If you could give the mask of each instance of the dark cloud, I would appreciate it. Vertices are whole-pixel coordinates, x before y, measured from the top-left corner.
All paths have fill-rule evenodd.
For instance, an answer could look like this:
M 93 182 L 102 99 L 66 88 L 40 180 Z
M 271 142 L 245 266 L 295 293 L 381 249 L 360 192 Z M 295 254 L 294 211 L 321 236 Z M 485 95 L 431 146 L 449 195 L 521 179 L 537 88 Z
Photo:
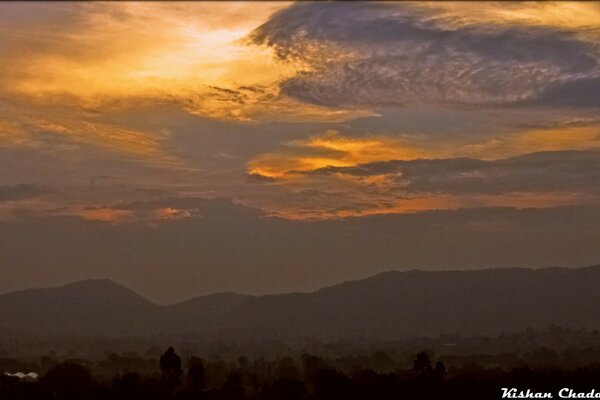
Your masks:
M 600 108 L 600 77 L 594 77 L 592 78 L 584 78 L 550 85 L 538 96 L 537 103 L 553 106 L 580 107 L 589 107 Z
M 561 151 L 533 153 L 500 160 L 483 160 L 468 158 L 397 160 L 364 164 L 353 167 L 329 167 L 316 170 L 313 174 L 328 174 L 339 173 L 359 177 L 382 175 L 389 176 L 396 188 L 403 191 L 416 192 L 463 194 L 473 193 L 492 194 L 519 192 L 535 192 L 574 191 L 592 194 L 597 194 L 600 187 L 600 151 L 566 151 Z
M 34 198 L 51 191 L 49 188 L 33 184 L 15 184 L 17 185 L 0 186 L 0 202 L 13 201 L 17 201 L 32 198 Z
M 594 105 L 598 98 L 585 84 L 585 79 L 598 79 L 598 50 L 596 45 L 580 39 L 571 32 L 546 28 L 525 27 L 475 26 L 451 27 L 432 12 L 426 12 L 411 4 L 335 3 L 301 3 L 279 12 L 252 34 L 251 38 L 255 43 L 271 45 L 282 59 L 298 58 L 313 64 L 316 70 L 300 74 L 282 83 L 282 92 L 307 102 L 329 106 L 385 107 L 424 102 L 443 104 L 511 104 L 526 101 L 544 104 L 555 104 L 554 98 L 562 89 L 551 89 L 552 84 L 593 99 L 582 101 L 575 96 L 561 97 L 558 105 L 587 106 Z M 349 57 L 333 56 L 341 52 Z
M 276 181 L 276 179 L 274 178 L 262 175 L 259 173 L 252 173 L 247 175 L 247 177 L 250 182 L 259 183 L 271 183 Z

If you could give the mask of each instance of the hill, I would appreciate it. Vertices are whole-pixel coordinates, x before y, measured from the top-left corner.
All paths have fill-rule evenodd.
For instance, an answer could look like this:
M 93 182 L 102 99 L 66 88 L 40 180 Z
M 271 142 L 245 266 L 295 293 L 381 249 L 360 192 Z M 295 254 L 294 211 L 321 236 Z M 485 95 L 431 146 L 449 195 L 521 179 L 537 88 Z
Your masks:
M 558 268 L 538 269 L 492 269 L 469 271 L 426 271 L 388 272 L 364 279 L 342 283 L 313 292 L 257 296 L 223 293 L 199 297 L 177 304 L 165 306 L 155 304 L 124 287 L 108 280 L 83 281 L 57 288 L 32 289 L 0 295 L 0 326 L 4 334 L 94 336 L 129 336 L 167 334 L 196 334 L 254 338 L 310 337 L 324 339 L 357 337 L 379 339 L 458 333 L 465 335 L 482 333 L 489 334 L 558 325 L 562 327 L 600 329 L 600 266 L 576 269 Z

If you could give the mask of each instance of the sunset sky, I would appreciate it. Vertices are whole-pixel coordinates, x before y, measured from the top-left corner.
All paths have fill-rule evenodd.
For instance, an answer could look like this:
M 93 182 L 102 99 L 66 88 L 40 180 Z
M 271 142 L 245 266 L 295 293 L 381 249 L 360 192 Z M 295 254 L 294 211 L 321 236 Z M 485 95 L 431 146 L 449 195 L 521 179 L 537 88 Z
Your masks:
M 392 269 L 451 269 L 522 266 L 578 266 L 600 264 L 600 88 L 600 2 L 427 3 L 144 2 L 4 3 L 0 3 L 0 284 L 0 292 L 103 276 L 119 281 L 162 303 L 222 290 L 261 293 L 307 290 Z

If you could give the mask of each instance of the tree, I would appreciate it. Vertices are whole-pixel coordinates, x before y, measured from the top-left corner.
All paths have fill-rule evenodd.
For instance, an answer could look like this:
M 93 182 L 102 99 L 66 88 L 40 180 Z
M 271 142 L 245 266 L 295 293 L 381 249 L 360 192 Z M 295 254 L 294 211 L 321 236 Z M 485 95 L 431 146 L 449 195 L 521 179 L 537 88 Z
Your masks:
M 221 393 L 226 399 L 235 400 L 239 400 L 244 398 L 245 392 L 243 384 L 243 378 L 242 374 L 238 371 L 231 371 L 227 376 L 225 383 L 221 389 Z
M 417 354 L 413 362 L 413 370 L 420 375 L 429 375 L 432 371 L 432 363 L 430 358 L 428 354 L 424 351 Z
M 168 381 L 175 381 L 181 376 L 182 372 L 181 363 L 181 359 L 175 352 L 174 347 L 169 347 L 165 353 L 161 356 L 159 362 L 162 374 L 164 379 Z
M 81 399 L 86 398 L 89 393 L 92 389 L 92 380 L 90 372 L 87 368 L 81 365 L 73 363 L 65 362 L 51 367 L 41 380 L 42 385 L 46 388 L 58 399 Z
M 205 368 L 203 363 L 201 359 L 196 357 L 191 357 L 188 362 L 188 367 L 187 378 L 194 390 L 199 391 L 205 389 Z

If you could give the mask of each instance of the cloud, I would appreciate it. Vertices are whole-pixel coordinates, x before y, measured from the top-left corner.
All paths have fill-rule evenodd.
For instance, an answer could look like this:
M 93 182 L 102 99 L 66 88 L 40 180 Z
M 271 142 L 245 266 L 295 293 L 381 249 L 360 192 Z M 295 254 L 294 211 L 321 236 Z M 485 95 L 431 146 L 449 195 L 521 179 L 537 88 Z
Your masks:
M 168 136 L 164 131 L 150 130 L 142 131 L 138 129 L 119 126 L 118 124 L 102 122 L 82 116 L 80 112 L 72 112 L 62 109 L 69 114 L 59 116 L 41 109 L 32 107 L 25 111 L 12 108 L 5 110 L 0 109 L 0 147 L 8 149 L 13 148 L 24 148 L 43 153 L 54 154 L 60 157 L 91 147 L 97 151 L 103 151 L 119 154 L 130 160 L 137 160 L 164 166 L 175 166 L 180 162 L 173 155 L 167 154 L 164 150 L 164 144 Z
M 600 77 L 592 77 L 588 78 L 583 78 L 571 81 L 557 83 L 549 85 L 543 90 L 535 101 L 540 104 L 558 107 L 587 107 L 600 108 Z
M 304 174 L 312 171 L 351 170 L 353 166 L 364 164 L 396 160 L 400 162 L 418 159 L 427 159 L 433 162 L 444 161 L 439 159 L 469 158 L 480 160 L 496 160 L 534 153 L 569 150 L 600 150 L 600 127 L 596 120 L 574 120 L 546 126 L 521 126 L 514 132 L 506 133 L 469 142 L 461 141 L 453 142 L 445 138 L 430 139 L 426 140 L 417 135 L 397 134 L 393 136 L 377 135 L 359 137 L 343 135 L 336 131 L 330 130 L 321 135 L 316 135 L 286 143 L 283 148 L 276 152 L 259 155 L 249 162 L 247 171 L 253 178 L 284 179 L 299 179 Z
M 248 163 L 248 174 L 255 178 L 259 176 L 264 179 L 283 178 L 293 178 L 293 174 L 311 171 L 328 166 L 349 166 L 372 161 L 385 160 L 397 158 L 415 158 L 423 154 L 423 151 L 406 144 L 400 139 L 380 136 L 374 136 L 358 138 L 340 135 L 337 131 L 328 131 L 321 135 L 314 135 L 305 140 L 299 140 L 288 143 L 285 150 L 277 153 L 262 154 Z
M 477 194 L 486 194 L 493 195 L 511 193 L 577 192 L 597 196 L 600 185 L 600 150 L 588 151 L 560 151 L 533 153 L 500 160 L 484 160 L 468 158 L 403 160 L 396 160 L 363 164 L 352 167 L 327 167 L 316 170 L 311 173 L 327 175 L 339 174 L 357 178 L 374 177 L 386 178 L 385 184 L 398 191 L 412 193 Z
M 196 92 L 185 92 L 173 95 L 173 101 L 183 109 L 195 115 L 204 116 L 224 120 L 230 120 L 244 122 L 269 121 L 302 122 L 308 120 L 316 122 L 340 122 L 368 116 L 377 116 L 378 114 L 369 110 L 344 109 L 337 107 L 328 107 L 315 104 L 307 104 L 294 97 L 281 95 L 280 89 L 276 84 L 269 87 L 260 86 L 254 87 L 249 86 L 235 87 L 228 89 L 214 87 L 199 86 Z
M 431 209 L 453 209 L 478 206 L 547 207 L 567 205 L 597 203 L 599 199 L 600 175 L 596 173 L 600 164 L 600 131 L 597 124 L 580 123 L 576 121 L 564 127 L 528 128 L 517 132 L 469 143 L 438 140 L 434 143 L 410 136 L 347 136 L 334 131 L 286 143 L 278 151 L 259 155 L 247 164 L 248 183 L 262 184 L 262 191 L 271 196 L 271 201 L 251 201 L 255 205 L 287 218 L 324 218 L 410 212 Z M 273 190 L 287 191 L 287 197 Z M 319 194 L 307 197 L 302 193 Z
M 103 205 L 88 207 L 78 210 L 66 211 L 66 214 L 79 216 L 87 220 L 117 223 L 146 222 L 169 221 L 189 218 L 211 220 L 222 220 L 264 216 L 264 211 L 234 203 L 228 198 L 172 197 L 162 197 L 150 200 L 127 202 L 122 202 L 110 205 Z
M 600 126 L 597 121 L 568 122 L 557 126 L 527 127 L 523 130 L 495 137 L 474 143 L 465 144 L 456 149 L 456 153 L 474 157 L 492 159 L 504 158 L 536 152 L 570 150 L 591 150 L 600 149 Z
M 14 184 L 16 185 L 0 186 L 0 203 L 10 201 L 16 201 L 38 197 L 39 196 L 51 192 L 51 191 L 48 187 L 31 184 Z
M 299 73 L 281 83 L 282 93 L 310 103 L 325 106 L 373 108 L 425 103 L 430 104 L 508 105 L 524 103 L 552 105 L 553 85 L 566 85 L 576 93 L 590 93 L 585 86 L 586 79 L 598 79 L 599 51 L 595 41 L 558 27 L 494 24 L 487 20 L 480 23 L 459 24 L 456 15 L 450 16 L 442 10 L 409 4 L 369 3 L 301 3 L 278 12 L 267 22 L 253 32 L 250 37 L 255 43 L 271 46 L 282 59 L 301 60 L 311 65 L 312 70 Z M 595 104 L 596 97 L 583 103 L 575 97 L 561 100 L 571 106 L 589 106 Z
M 260 120 L 292 120 L 340 121 L 375 114 L 369 111 L 333 109 L 305 103 L 281 94 L 278 84 L 282 79 L 293 76 L 303 66 L 278 62 L 268 48 L 247 45 L 239 40 L 279 8 L 286 7 L 287 3 L 214 3 L 209 7 L 192 4 L 130 3 L 114 3 L 100 7 L 94 4 L 43 5 L 37 4 L 14 4 L 1 6 L 2 35 L 6 39 L 0 46 L 0 57 L 11 57 L 11 63 L 0 64 L 0 90 L 7 99 L 27 105 L 60 105 L 86 109 L 96 113 L 110 113 L 156 106 L 180 108 L 193 114 L 217 119 L 249 122 Z

